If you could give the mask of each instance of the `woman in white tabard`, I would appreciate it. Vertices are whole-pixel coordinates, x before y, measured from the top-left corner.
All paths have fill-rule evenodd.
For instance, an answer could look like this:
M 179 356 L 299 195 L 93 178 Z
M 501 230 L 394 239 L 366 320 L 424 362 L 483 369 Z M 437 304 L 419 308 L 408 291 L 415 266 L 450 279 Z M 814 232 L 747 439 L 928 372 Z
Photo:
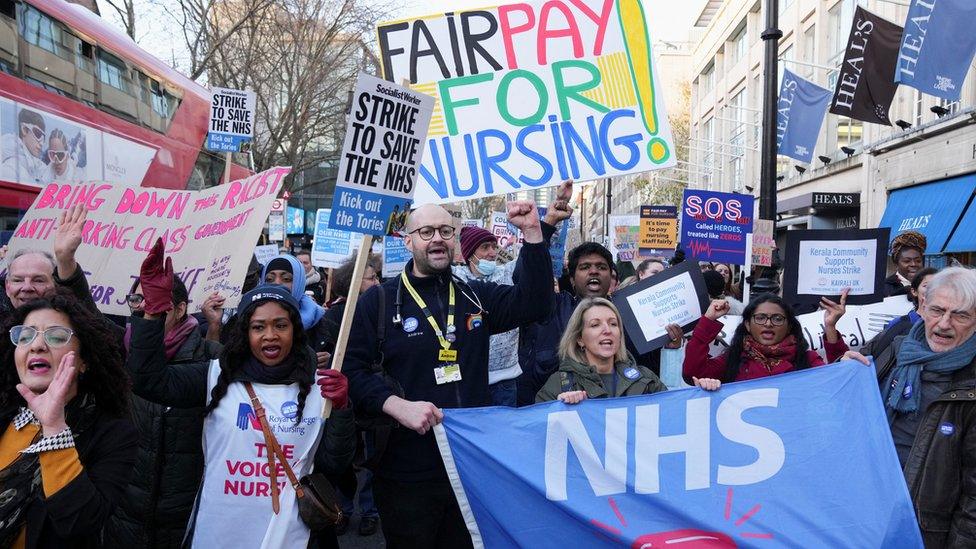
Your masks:
M 239 305 L 239 320 L 219 358 L 208 364 L 167 365 L 163 349 L 163 315 L 150 313 L 152 287 L 157 284 L 165 285 L 170 265 L 163 266 L 161 255 L 154 260 L 151 253 L 140 274 L 147 305 L 145 318 L 132 318 L 132 333 L 128 360 L 136 394 L 148 400 L 172 407 L 206 407 L 202 442 L 205 459 L 204 477 L 187 530 L 187 541 L 194 547 L 276 548 L 309 546 L 310 531 L 300 517 L 295 492 L 277 458 L 273 468 L 269 462 L 265 435 L 247 387 L 251 387 L 266 413 L 267 424 L 298 479 L 314 471 L 335 474 L 349 466 L 355 451 L 355 424 L 348 403 L 346 378 L 337 370 L 316 370 L 316 355 L 308 345 L 297 303 L 287 290 L 279 286 L 262 286 L 243 295 Z M 332 399 L 334 411 L 327 421 L 320 418 L 325 398 Z M 318 546 L 332 545 L 316 532 Z M 163 286 L 158 295 L 170 295 Z

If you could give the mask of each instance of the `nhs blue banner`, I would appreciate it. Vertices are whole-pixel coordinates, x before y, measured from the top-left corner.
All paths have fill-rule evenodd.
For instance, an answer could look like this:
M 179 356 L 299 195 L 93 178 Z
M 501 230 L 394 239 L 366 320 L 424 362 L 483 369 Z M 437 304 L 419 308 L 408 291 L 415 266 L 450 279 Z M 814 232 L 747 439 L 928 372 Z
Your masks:
M 976 15 L 976 3 L 971 0 L 913 0 L 907 16 L 895 76 L 895 82 L 915 88 L 924 93 L 952 101 L 959 100 L 965 78 L 976 51 L 976 34 L 972 30 L 972 23 Z
M 489 547 L 787 547 L 922 547 L 920 534 L 887 425 L 873 368 L 847 362 L 755 381 L 730 384 L 713 393 L 692 388 L 638 397 L 587 400 L 576 406 L 555 402 L 524 408 L 446 409 L 443 423 L 434 431 L 475 545 Z
M 777 134 L 778 154 L 809 164 L 812 159 L 825 114 L 832 98 L 832 92 L 797 76 L 788 70 L 784 70 L 780 93 L 778 100 Z

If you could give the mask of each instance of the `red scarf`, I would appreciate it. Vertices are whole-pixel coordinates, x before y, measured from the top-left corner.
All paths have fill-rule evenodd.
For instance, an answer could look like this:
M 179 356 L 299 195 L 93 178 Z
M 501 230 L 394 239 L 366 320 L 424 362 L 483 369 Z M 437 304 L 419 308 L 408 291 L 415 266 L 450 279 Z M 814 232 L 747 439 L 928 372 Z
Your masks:
M 793 335 L 789 335 L 780 342 L 772 345 L 764 345 L 755 340 L 751 335 L 746 335 L 744 339 L 744 353 L 747 357 L 760 363 L 768 372 L 772 372 L 782 363 L 793 365 L 795 361 L 797 349 L 796 339 Z
M 167 361 L 172 360 L 186 341 L 189 336 L 199 325 L 199 321 L 191 315 L 187 315 L 186 319 L 180 325 L 165 333 L 164 340 L 164 350 Z M 128 351 L 130 347 L 131 333 L 131 324 L 127 324 L 124 336 L 124 341 L 125 349 Z

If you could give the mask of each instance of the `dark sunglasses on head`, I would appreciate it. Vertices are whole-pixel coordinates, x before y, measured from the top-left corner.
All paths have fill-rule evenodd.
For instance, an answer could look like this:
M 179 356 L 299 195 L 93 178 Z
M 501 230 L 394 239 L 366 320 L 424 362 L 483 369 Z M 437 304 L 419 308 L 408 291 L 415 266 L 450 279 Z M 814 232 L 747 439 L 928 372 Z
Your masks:
M 19 325 L 11 328 L 10 333 L 11 342 L 15 345 L 20 346 L 29 345 L 34 342 L 38 334 L 42 334 L 44 340 L 47 345 L 53 348 L 57 348 L 65 346 L 70 340 L 74 332 L 67 328 L 59 326 L 53 326 L 41 331 L 29 326 Z
M 131 305 L 138 305 L 144 301 L 144 297 L 142 294 L 138 294 L 132 293 L 134 294 L 127 294 L 126 299 L 127 303 Z

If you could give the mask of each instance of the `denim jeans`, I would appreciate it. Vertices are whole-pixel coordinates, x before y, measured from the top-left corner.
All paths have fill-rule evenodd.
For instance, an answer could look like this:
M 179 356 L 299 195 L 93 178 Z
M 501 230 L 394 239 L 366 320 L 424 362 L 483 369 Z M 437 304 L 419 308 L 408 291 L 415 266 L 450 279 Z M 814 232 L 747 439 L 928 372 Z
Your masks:
M 493 405 L 498 406 L 517 407 L 517 383 L 515 378 L 507 380 L 503 380 L 489 386 L 490 393 Z

